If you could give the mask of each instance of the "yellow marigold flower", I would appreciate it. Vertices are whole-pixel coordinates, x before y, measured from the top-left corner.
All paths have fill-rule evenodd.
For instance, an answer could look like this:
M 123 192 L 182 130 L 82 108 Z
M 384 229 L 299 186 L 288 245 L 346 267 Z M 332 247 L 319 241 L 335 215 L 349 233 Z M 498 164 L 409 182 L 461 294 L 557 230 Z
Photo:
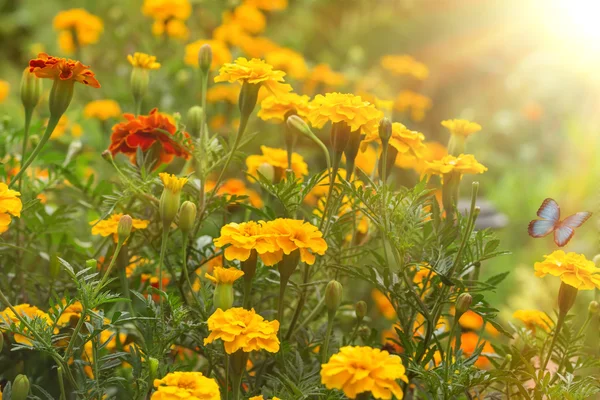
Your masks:
M 191 16 L 192 7 L 189 0 L 144 0 L 142 8 L 142 13 L 147 16 L 149 16 L 157 20 L 165 21 L 171 19 L 187 20 Z
M 126 277 L 129 278 L 135 275 L 138 271 L 138 270 L 143 268 L 151 263 L 150 259 L 144 258 L 140 258 L 132 262 L 130 259 L 130 264 L 126 266 L 125 273 L 126 271 Z
M 424 142 L 424 147 L 422 148 L 418 157 L 410 153 L 399 153 L 394 164 L 400 168 L 409 169 L 414 169 L 417 173 L 422 174 L 428 161 L 440 160 L 448 154 L 448 152 L 445 146 L 438 142 Z
M 250 204 L 255 207 L 259 208 L 263 206 L 263 202 L 259 194 L 246 186 L 245 182 L 239 179 L 230 178 L 221 184 L 216 193 L 217 196 L 247 196 Z M 208 192 L 214 189 L 215 181 L 207 181 L 205 185 L 205 191 Z
M 355 166 L 359 168 L 364 171 L 368 175 L 372 175 L 376 168 L 379 157 L 380 151 L 376 150 L 373 146 L 367 146 L 365 150 L 358 153 L 355 162 Z
M 323 127 L 329 120 L 333 123 L 344 122 L 349 126 L 351 131 L 361 130 L 361 132 L 369 136 L 377 133 L 380 120 L 383 118 L 383 113 L 375 108 L 371 103 L 362 100 L 361 96 L 356 96 L 352 94 L 344 94 L 335 92 L 324 95 L 317 95 L 311 103 L 308 119 L 312 125 L 318 128 Z
M 371 292 L 371 296 L 374 301 L 376 306 L 381 313 L 384 317 L 390 320 L 394 320 L 397 318 L 395 309 L 389 299 L 380 291 L 374 288 Z
M 271 11 L 282 10 L 286 9 L 288 5 L 288 0 L 245 0 L 245 4 L 267 11 Z
M 539 277 L 543 277 L 548 274 L 559 277 L 564 283 L 580 290 L 591 290 L 595 288 L 600 289 L 600 268 L 596 267 L 594 262 L 588 259 L 583 255 L 572 252 L 566 253 L 562 250 L 557 250 L 550 254 L 544 256 L 545 261 L 534 263 L 535 275 Z
M 117 230 L 120 218 L 124 215 L 121 212 L 113 214 L 107 219 L 101 221 L 97 220 L 91 221 L 89 225 L 92 225 L 92 235 L 100 235 L 106 237 L 112 234 L 114 238 L 115 242 L 117 242 Z M 132 230 L 135 229 L 144 229 L 148 226 L 150 221 L 146 220 L 142 220 L 133 218 Z
M 326 364 L 321 365 L 321 382 L 329 389 L 341 389 L 348 398 L 355 399 L 360 393 L 369 392 L 377 399 L 391 399 L 393 394 L 397 399 L 403 399 L 403 392 L 396 380 L 401 380 L 408 383 L 405 368 L 400 357 L 391 354 L 384 350 L 363 346 L 347 346 L 340 348 L 338 353 L 333 355 Z
M 467 154 L 468 155 L 462 154 L 457 157 L 451 155 L 447 155 L 442 158 L 443 159 L 426 162 L 426 166 L 423 173 L 429 175 L 438 175 L 442 176 L 446 174 L 456 172 L 461 175 L 466 174 L 480 174 L 488 170 L 487 168 L 476 160 L 473 155 Z
M 56 323 L 59 326 L 66 326 L 70 324 L 72 319 L 79 319 L 83 310 L 83 306 L 79 301 L 75 301 L 64 309 L 60 315 Z M 67 303 L 63 300 L 63 305 Z
M 88 103 L 85 107 L 83 111 L 85 118 L 95 118 L 100 120 L 105 121 L 111 118 L 117 118 L 121 116 L 121 110 L 119 105 L 116 101 L 112 100 L 96 100 Z
M 392 125 L 392 135 L 389 140 L 389 144 L 397 150 L 399 154 L 405 153 L 409 153 L 418 157 L 425 148 L 423 142 L 425 138 L 423 134 L 419 132 L 411 130 L 399 122 L 394 122 Z M 361 149 L 366 148 L 367 143 L 374 141 L 381 142 L 378 132 L 371 132 L 371 134 L 366 137 L 361 144 Z
M 152 26 L 152 31 L 153 35 L 159 37 L 166 33 L 166 35 L 172 38 L 183 40 L 186 40 L 190 34 L 189 30 L 184 21 L 177 19 L 164 20 L 166 21 L 159 20 L 155 20 Z
M 77 137 L 81 136 L 82 130 L 80 125 L 70 120 L 67 116 L 63 114 L 60 118 L 58 123 L 51 135 L 50 139 L 54 140 L 59 139 L 64 136 L 69 131 L 73 137 Z M 47 119 L 44 125 L 47 125 L 48 121 Z
M 243 53 L 249 57 L 254 58 L 260 58 L 264 57 L 270 53 L 279 49 L 279 46 L 270 39 L 265 37 L 257 37 L 248 35 L 242 32 L 237 38 L 233 39 L 236 42 L 231 44 L 238 46 L 241 49 Z M 228 41 L 232 42 L 232 38 Z
M 241 278 L 244 274 L 244 272 L 235 268 L 225 268 L 217 266 L 213 270 L 213 276 L 206 272 L 205 277 L 216 285 L 221 284 L 233 284 L 237 279 Z
M 245 83 L 263 85 L 272 93 L 277 94 L 291 91 L 291 86 L 287 84 L 283 83 L 285 74 L 283 71 L 273 70 L 272 66 L 259 59 L 254 59 L 248 60 L 240 56 L 234 63 L 228 63 L 222 66 L 219 71 L 219 75 L 214 78 L 214 82 L 237 82 L 241 84 Z
M 13 323 L 19 327 L 21 323 L 16 314 L 26 318 L 33 319 L 37 318 L 45 322 L 49 325 L 52 325 L 52 321 L 49 315 L 36 307 L 28 304 L 21 304 L 13 306 L 17 314 L 7 307 L 0 314 L 0 324 L 5 325 L 4 320 L 9 324 Z M 25 328 L 23 331 L 27 335 L 18 334 L 14 334 L 15 341 L 20 344 L 31 345 L 33 337 Z M 2 330 L 6 331 L 9 327 L 2 327 Z
M 161 64 L 156 61 L 156 57 L 140 52 L 136 52 L 132 55 L 128 55 L 127 58 L 130 64 L 134 67 L 138 67 L 143 69 L 156 70 L 160 68 Z
M 242 27 L 235 23 L 231 21 L 217 26 L 213 31 L 212 38 L 216 40 L 221 41 L 230 45 L 240 47 L 241 41 L 246 40 L 251 37 Z
M 0 182 L 0 234 L 6 232 L 11 222 L 11 216 L 20 217 L 22 206 L 21 198 L 19 200 L 20 192 L 8 188 L 8 186 L 4 183 Z
M 161 379 L 155 379 L 153 383 L 157 390 L 151 395 L 151 400 L 176 400 L 180 399 L 197 400 L 221 400 L 219 387 L 217 383 L 214 379 L 206 377 L 200 372 L 181 372 L 177 371 L 168 374 Z
M 547 332 L 551 331 L 553 323 L 546 313 L 538 310 L 518 310 L 513 313 L 513 318 L 520 320 L 530 330 L 535 331 L 537 327 L 542 329 Z
M 208 102 L 213 103 L 221 101 L 225 101 L 231 104 L 237 104 L 239 99 L 240 89 L 239 85 L 226 84 L 212 85 L 207 91 L 206 97 Z
M 214 70 L 224 64 L 232 62 L 232 56 L 230 50 L 223 41 L 217 40 L 199 40 L 186 45 L 185 50 L 184 62 L 188 65 L 198 67 L 199 63 L 199 52 L 201 47 L 207 44 L 211 46 L 212 54 L 212 59 L 211 70 Z
M 277 335 L 279 328 L 279 320 L 267 321 L 252 309 L 248 310 L 241 308 L 231 308 L 225 311 L 219 308 L 210 316 L 207 322 L 210 335 L 204 339 L 204 345 L 211 343 L 215 340 L 220 339 L 224 342 L 225 351 L 229 354 L 232 354 L 239 350 L 246 352 L 265 350 L 274 354 L 279 351 L 280 343 Z
M 257 170 L 264 163 L 271 165 L 275 168 L 275 175 L 277 179 L 285 176 L 285 171 L 288 167 L 287 151 L 283 149 L 272 148 L 265 146 L 261 146 L 262 155 L 251 155 L 247 157 L 246 162 L 249 176 L 258 177 Z M 300 178 L 303 176 L 308 175 L 308 167 L 302 156 L 300 154 L 293 152 L 292 155 L 292 163 L 291 168 L 296 177 Z
M 10 92 L 10 85 L 7 81 L 1 80 L 0 81 L 0 103 L 4 102 L 4 101 L 8 96 Z
M 165 188 L 171 192 L 175 194 L 181 192 L 188 180 L 187 178 L 180 178 L 172 174 L 164 173 L 159 173 L 159 176 Z
M 338 87 L 343 85 L 347 82 L 344 74 L 333 71 L 329 65 L 325 64 L 318 64 L 313 68 L 308 77 L 307 81 L 314 83 L 320 83 L 327 87 Z
M 305 78 L 308 74 L 308 69 L 303 55 L 291 49 L 282 47 L 273 51 L 271 51 L 265 54 L 265 61 L 275 68 L 284 71 L 292 78 L 300 80 Z
M 53 21 L 54 29 L 60 32 L 59 43 L 61 50 L 67 53 L 72 53 L 75 49 L 75 45 L 72 32 L 76 32 L 78 44 L 82 46 L 95 43 L 99 40 L 99 37 L 103 30 L 103 21 L 98 17 L 88 12 L 85 9 L 79 8 L 77 9 L 72 9 L 59 12 L 55 17 Z
M 452 135 L 467 137 L 481 130 L 483 128 L 478 124 L 467 120 L 457 119 L 451 120 L 445 120 L 441 122 L 441 125 L 445 127 L 449 130 Z
M 310 98 L 305 95 L 301 95 L 291 92 L 275 96 L 267 96 L 261 103 L 261 109 L 257 114 L 261 119 L 265 120 L 275 119 L 283 121 L 290 115 L 295 114 L 306 118 L 310 110 L 309 103 Z
M 422 80 L 426 79 L 429 75 L 429 70 L 425 64 L 419 62 L 409 55 L 387 55 L 381 58 L 381 66 L 395 75 L 410 75 L 417 79 Z
M 404 90 L 399 94 L 394 103 L 394 108 L 400 112 L 409 112 L 411 120 L 419 122 L 424 119 L 426 111 L 432 107 L 432 103 L 431 98 L 409 90 Z
M 258 34 L 264 31 L 266 24 L 266 18 L 263 13 L 255 7 L 246 3 L 244 3 L 234 9 L 233 13 L 229 12 L 223 13 L 223 20 L 224 24 L 233 23 L 238 25 L 245 31 L 252 34 Z
M 260 396 L 255 396 L 250 398 L 249 400 L 264 400 L 263 395 L 258 395 Z M 277 397 L 274 397 L 270 400 L 281 400 Z M 1 397 L 0 399 L 1 400 Z
M 226 259 L 230 261 L 235 260 L 246 261 L 250 256 L 252 249 L 256 251 L 266 264 L 270 254 L 275 252 L 279 249 L 273 239 L 273 235 L 266 232 L 264 221 L 255 222 L 255 220 L 241 223 L 230 223 L 222 227 L 220 232 L 220 236 L 214 240 L 215 246 L 219 248 L 229 244 L 224 253 Z M 268 264 L 273 266 L 277 261 Z
M 323 235 L 316 226 L 301 220 L 283 218 L 279 218 L 267 223 L 267 232 L 274 234 L 274 239 L 279 249 L 278 254 L 283 253 L 287 255 L 296 250 L 299 250 L 301 261 L 313 266 L 315 260 L 315 254 L 324 255 L 328 247 L 327 243 L 322 237 Z M 279 256 L 276 253 L 275 257 Z

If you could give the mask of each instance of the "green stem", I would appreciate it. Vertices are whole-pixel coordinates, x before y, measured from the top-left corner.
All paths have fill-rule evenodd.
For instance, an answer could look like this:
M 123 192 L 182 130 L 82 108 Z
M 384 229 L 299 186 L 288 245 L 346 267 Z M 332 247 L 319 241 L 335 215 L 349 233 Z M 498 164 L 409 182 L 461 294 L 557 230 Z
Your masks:
M 27 169 L 36 158 L 43 148 L 45 144 L 49 139 L 58 123 L 60 119 L 61 115 L 51 115 L 48 124 L 44 133 L 42 137 L 37 145 L 31 154 L 24 163 L 23 162 L 19 171 L 9 184 L 9 187 L 11 187 L 18 181 L 19 181 Z
M 356 325 L 353 331 L 349 340 L 349 344 L 352 345 L 354 344 L 354 340 L 355 340 L 358 333 L 358 329 L 360 328 L 360 323 L 357 321 Z
M 63 372 L 62 367 L 59 366 L 58 369 L 58 379 L 60 391 L 60 399 L 58 400 L 67 400 L 64 384 Z
M 237 374 L 239 375 L 234 375 L 232 378 L 232 388 L 233 400 L 239 400 L 240 396 L 240 392 L 242 379 L 243 375 L 241 374 Z
M 330 171 L 330 183 L 328 192 L 325 204 L 323 208 L 323 213 L 322 218 L 319 225 L 319 230 L 323 231 L 323 225 L 326 219 L 333 192 L 341 158 L 341 154 L 335 154 Z
M 325 337 L 322 352 L 322 364 L 326 363 L 328 359 L 329 346 L 333 328 L 333 322 L 335 315 L 335 313 L 329 313 L 328 318 L 327 328 Z
M 546 355 L 545 361 L 541 364 L 540 369 L 541 371 L 545 371 L 548 363 L 550 361 L 554 347 L 558 338 L 560 332 L 565 320 L 566 316 L 566 314 L 559 314 L 553 338 L 549 347 L 547 357 Z
M 306 263 L 303 276 L 303 285 L 300 297 L 293 315 L 292 320 L 288 329 L 285 339 L 289 340 L 296 324 L 299 318 L 305 303 L 307 292 L 307 288 L 309 277 L 309 270 L 310 266 Z
M 169 232 L 167 227 L 163 227 L 163 233 L 161 243 L 161 247 L 159 259 L 159 289 L 163 293 L 163 269 L 164 259 L 166 251 L 166 247 L 168 240 Z M 163 297 L 161 292 L 160 299 L 161 311 L 163 302 L 162 297 Z
M 229 400 L 229 380 L 230 360 L 230 355 L 226 353 L 225 354 L 225 400 Z
M 298 325 L 292 334 L 294 333 L 305 326 L 311 321 L 315 318 L 315 316 L 319 313 L 325 302 L 325 296 L 322 296 L 318 303 L 317 304 L 303 322 Z
M 22 146 L 21 159 L 21 164 L 26 158 L 26 154 L 29 136 L 30 126 L 33 112 L 33 108 L 25 107 L 25 117 L 24 134 Z M 22 186 L 22 178 L 20 178 L 18 186 L 18 191 L 21 192 Z
M 93 294 L 93 298 L 95 298 L 102 289 L 106 282 L 109 276 L 112 269 L 116 263 L 117 258 L 121 250 L 123 245 L 123 241 L 119 241 L 116 248 L 110 263 L 104 275 L 101 280 L 99 285 L 96 288 Z
M 284 298 L 288 282 L 289 282 L 290 276 L 285 276 L 288 274 L 280 274 L 280 290 L 279 295 L 278 310 L 277 319 L 281 325 L 283 325 L 284 303 Z M 282 330 L 280 328 L 279 332 L 280 338 Z
M 452 339 L 456 330 L 458 319 L 459 321 L 461 315 L 457 314 L 454 320 L 450 331 L 448 337 L 448 341 L 446 347 L 446 359 L 445 372 L 446 380 L 448 380 L 450 366 L 452 362 L 453 351 L 452 353 L 451 351 Z M 455 351 L 457 350 L 456 348 Z
M 183 272 L 191 294 L 194 301 L 197 305 L 200 311 L 202 307 L 196 295 L 193 290 L 193 286 L 191 281 L 189 275 L 187 264 L 187 253 L 188 235 L 182 232 L 183 238 L 183 242 L 182 247 L 183 245 L 182 254 L 183 260 L 182 264 L 183 268 Z
M 244 308 L 248 309 L 250 305 L 252 286 L 253 288 L 253 279 L 245 279 L 244 282 L 244 288 L 243 303 L 242 303 Z

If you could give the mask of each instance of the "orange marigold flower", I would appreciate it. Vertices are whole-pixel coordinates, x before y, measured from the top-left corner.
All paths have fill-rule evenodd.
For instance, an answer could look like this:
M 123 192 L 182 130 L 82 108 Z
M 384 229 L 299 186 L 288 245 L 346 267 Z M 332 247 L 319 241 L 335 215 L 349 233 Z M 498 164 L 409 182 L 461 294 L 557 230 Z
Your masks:
M 95 88 L 100 88 L 100 83 L 96 80 L 95 75 L 88 66 L 84 65 L 79 61 L 51 56 L 45 53 L 39 53 L 37 58 L 30 60 L 29 65 L 30 72 L 35 74 L 39 78 L 44 78 L 76 81 Z
M 262 155 L 251 155 L 247 157 L 246 162 L 248 170 L 248 174 L 253 177 L 258 177 L 257 170 L 264 163 L 271 165 L 275 168 L 275 176 L 278 178 L 285 176 L 285 170 L 289 168 L 288 164 L 287 151 L 283 149 L 272 148 L 265 146 L 261 146 Z M 291 169 L 298 178 L 308 175 L 308 167 L 302 156 L 300 154 L 293 152 Z
M 289 48 L 281 47 L 265 54 L 265 61 L 275 68 L 284 71 L 292 78 L 300 80 L 305 78 L 308 74 L 308 69 L 303 55 Z
M 245 0 L 245 4 L 267 11 L 283 10 L 287 8 L 288 4 L 288 0 Z
M 329 120 L 333 123 L 345 122 L 349 126 L 351 131 L 361 130 L 361 132 L 369 136 L 377 133 L 380 120 L 383 118 L 383 113 L 375 108 L 371 103 L 362 100 L 361 96 L 356 96 L 352 94 L 344 94 L 334 92 L 316 96 L 310 105 L 310 111 L 308 115 L 308 119 L 312 125 L 318 128 L 323 127 Z
M 255 207 L 259 208 L 263 206 L 263 202 L 259 194 L 246 186 L 245 182 L 239 179 L 230 178 L 221 184 L 216 193 L 217 196 L 247 196 L 250 204 Z M 215 181 L 207 181 L 205 185 L 205 191 L 208 192 L 214 189 Z
M 456 157 L 451 155 L 447 155 L 442 158 L 443 159 L 426 162 L 426 166 L 424 169 L 423 173 L 429 175 L 438 175 L 443 176 L 443 175 L 455 172 L 461 175 L 466 174 L 481 174 L 488 170 L 486 167 L 478 162 L 473 155 L 467 154 L 468 155 L 462 154 Z
M 177 371 L 168 374 L 161 379 L 155 379 L 153 384 L 157 390 L 151 395 L 151 400 L 173 400 L 177 399 L 200 400 L 221 400 L 219 385 L 214 379 L 206 377 L 200 372 L 181 372 Z
M 309 105 L 310 98 L 305 95 L 301 95 L 291 92 L 289 93 L 282 94 L 275 96 L 267 96 L 261 103 L 261 108 L 258 113 L 258 117 L 266 121 L 267 120 L 275 119 L 283 121 L 290 115 L 294 114 L 306 118 L 310 110 Z
M 127 58 L 128 62 L 135 68 L 136 67 L 143 69 L 152 70 L 156 70 L 160 68 L 161 64 L 156 61 L 156 57 L 148 54 L 139 52 L 136 52 L 132 55 L 128 55 Z
M 221 284 L 233 284 L 237 279 L 241 278 L 244 274 L 244 272 L 235 268 L 225 268 L 218 266 L 213 268 L 213 274 L 205 273 L 205 277 L 216 285 Z
M 408 90 L 403 90 L 397 97 L 394 103 L 394 108 L 400 112 L 409 112 L 411 120 L 418 122 L 423 120 L 426 112 L 432 107 L 432 102 L 430 98 L 421 94 Z
M 225 101 L 231 104 L 237 104 L 239 99 L 240 91 L 240 86 L 238 85 L 226 84 L 212 85 L 207 91 L 206 98 L 208 102 L 213 103 L 221 101 Z
M 266 24 L 266 18 L 263 13 L 255 7 L 246 3 L 244 3 L 235 8 L 232 12 L 223 12 L 223 23 L 226 24 L 232 23 L 238 25 L 245 31 L 252 34 L 258 34 L 264 31 Z
M 92 225 L 92 235 L 100 235 L 106 237 L 112 234 L 115 242 L 117 242 L 117 231 L 118 225 L 120 220 L 123 215 L 122 213 L 115 213 L 108 218 L 104 220 L 95 220 L 90 222 L 90 225 Z M 150 221 L 146 220 L 142 220 L 133 218 L 132 220 L 133 222 L 132 229 L 145 229 L 149 225 Z
M 155 20 L 152 26 L 152 31 L 153 35 L 159 37 L 166 33 L 166 35 L 172 38 L 183 40 L 185 40 L 190 36 L 190 32 L 184 21 L 176 19 L 164 20 L 166 21 L 159 20 Z
M 583 255 L 572 252 L 566 253 L 562 250 L 557 250 L 550 254 L 544 256 L 545 261 L 534 263 L 535 275 L 539 277 L 543 277 L 548 274 L 555 276 L 560 277 L 561 281 L 579 290 L 591 290 L 596 288 L 600 289 L 600 268 L 596 267 L 594 262 L 588 259 Z
M 225 311 L 219 308 L 210 316 L 207 322 L 210 335 L 204 339 L 204 346 L 220 338 L 224 343 L 225 350 L 228 354 L 232 354 L 239 350 L 246 352 L 265 350 L 269 352 L 275 353 L 279 351 L 280 343 L 277 335 L 279 328 L 279 321 L 266 321 L 252 309 L 248 310 L 241 308 L 231 308 Z
M 137 116 L 127 113 L 123 115 L 127 121 L 116 124 L 113 128 L 109 149 L 112 154 L 122 153 L 129 157 L 133 164 L 136 162 L 136 155 L 138 146 L 144 152 L 149 150 L 155 143 L 160 145 L 158 149 L 158 161 L 155 165 L 155 169 L 162 163 L 169 163 L 175 156 L 187 159 L 190 157 L 189 151 L 180 143 L 176 141 L 177 128 L 172 117 L 166 115 L 161 113 L 156 108 L 150 111 L 149 115 L 143 115 Z M 188 141 L 190 136 L 187 132 L 183 132 L 184 139 Z
M 466 120 L 460 119 L 453 119 L 451 120 L 445 120 L 441 122 L 441 125 L 445 127 L 449 130 L 452 135 L 467 137 L 481 130 L 483 128 L 477 123 Z
M 192 7 L 189 0 L 144 0 L 142 8 L 142 13 L 147 16 L 149 16 L 157 20 L 165 21 L 171 19 L 187 20 L 191 16 Z
M 283 218 L 279 218 L 267 223 L 267 232 L 274 234 L 274 239 L 278 247 L 278 252 L 282 257 L 282 253 L 288 255 L 295 250 L 299 250 L 301 261 L 313 266 L 315 259 L 315 254 L 324 255 L 328 247 L 327 243 L 322 237 L 323 235 L 316 226 L 301 220 Z M 280 256 L 276 254 L 276 257 Z
M 440 160 L 441 159 L 448 154 L 448 152 L 445 146 L 438 142 L 424 142 L 424 147 L 420 149 L 420 155 L 417 157 L 416 155 L 409 153 L 399 153 L 395 161 L 395 165 L 401 168 L 408 169 L 414 169 L 417 173 L 422 174 L 427 165 L 426 165 L 428 161 Z
M 172 174 L 166 173 L 159 173 L 159 177 L 163 184 L 164 188 L 174 194 L 180 193 L 183 188 L 188 181 L 188 178 L 180 178 Z
M 230 223 L 222 227 L 220 232 L 220 236 L 214 240 L 215 246 L 219 248 L 229 244 L 224 253 L 226 259 L 230 261 L 235 260 L 246 261 L 250 256 L 253 249 L 257 252 L 265 264 L 272 265 L 279 261 L 269 262 L 269 255 L 277 251 L 278 247 L 273 239 L 273 235 L 266 232 L 264 221 L 255 222 L 255 220 L 241 223 Z
M 7 81 L 1 80 L 0 81 L 0 103 L 2 103 L 8 96 L 10 92 L 10 85 Z
M 68 326 L 71 322 L 72 319 L 78 320 L 83 312 L 83 307 L 80 301 L 75 301 L 65 308 L 62 311 L 56 323 L 59 326 Z M 57 309 L 50 311 L 54 313 L 58 311 L 58 305 Z M 63 307 L 66 303 L 66 300 L 63 299 Z
M 20 198 L 20 192 L 8 188 L 7 184 L 0 182 L 0 234 L 6 232 L 11 222 L 11 216 L 20 217 L 22 206 L 22 202 Z
M 387 55 L 381 58 L 381 66 L 395 75 L 409 75 L 420 80 L 425 80 L 429 75 L 429 70 L 426 65 L 416 60 L 411 56 L 407 55 Z
M 263 85 L 272 93 L 276 94 L 289 92 L 292 89 L 290 85 L 284 83 L 284 79 L 285 73 L 282 71 L 274 70 L 272 66 L 259 59 L 254 59 L 248 60 L 240 56 L 234 63 L 228 63 L 222 66 L 219 71 L 219 75 L 214 78 L 214 82 L 237 82 L 241 84 L 245 83 Z
M 60 11 L 55 17 L 53 21 L 54 30 L 60 31 L 59 42 L 62 52 L 71 53 L 75 51 L 75 45 L 72 32 L 76 31 L 78 45 L 83 46 L 95 43 L 99 40 L 99 37 L 103 30 L 103 21 L 98 17 L 81 8 Z
M 480 340 L 478 334 L 474 332 L 466 332 L 461 335 L 461 348 L 463 352 L 466 357 L 470 357 L 481 344 L 482 342 L 484 345 L 482 351 L 474 365 L 480 368 L 486 368 L 492 365 L 487 355 L 495 354 L 495 350 L 488 341 Z
M 20 327 L 21 323 L 17 315 L 17 314 L 26 319 L 38 319 L 44 321 L 50 326 L 52 325 L 52 320 L 47 313 L 34 306 L 27 304 L 20 304 L 14 306 L 15 313 L 8 307 L 0 313 L 0 323 L 3 331 L 9 330 L 10 326 L 6 326 L 6 323 L 11 324 L 13 323 L 21 328 L 20 329 L 25 335 L 18 333 L 14 333 L 14 339 L 18 344 L 31 345 L 32 343 L 33 335 L 24 327 Z
M 95 118 L 102 121 L 105 121 L 111 118 L 118 118 L 121 114 L 121 110 L 119 105 L 116 101 L 112 100 L 96 100 L 88 103 L 84 108 L 83 113 L 86 118 Z
M 397 318 L 395 309 L 390 301 L 387 296 L 386 296 L 380 291 L 376 289 L 372 289 L 371 296 L 374 301 L 376 306 L 381 313 L 384 317 L 390 320 L 394 320 Z
M 520 320 L 530 331 L 535 331 L 538 327 L 549 333 L 552 329 L 553 323 L 549 316 L 544 312 L 537 310 L 518 310 L 513 313 L 513 318 Z
M 230 63 L 232 60 L 231 52 L 224 42 L 219 40 L 199 40 L 186 45 L 185 50 L 184 62 L 188 65 L 198 67 L 199 63 L 199 54 L 200 48 L 204 45 L 210 45 L 212 52 L 212 59 L 211 70 L 214 70 L 226 63 Z
M 396 380 L 401 380 L 408 383 L 405 369 L 399 356 L 393 355 L 386 351 L 365 346 L 346 346 L 341 348 L 337 354 L 332 355 L 328 362 L 321 366 L 321 382 L 329 389 L 341 389 L 348 398 L 354 399 L 361 393 L 369 392 L 377 399 L 391 399 L 393 394 L 397 399 L 403 399 L 403 391 Z

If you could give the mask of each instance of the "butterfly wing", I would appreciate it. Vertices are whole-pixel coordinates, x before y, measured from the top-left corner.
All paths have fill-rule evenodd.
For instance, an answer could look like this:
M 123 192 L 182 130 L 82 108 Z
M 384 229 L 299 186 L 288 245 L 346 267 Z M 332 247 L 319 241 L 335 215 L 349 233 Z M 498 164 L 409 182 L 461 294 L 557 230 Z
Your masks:
M 567 226 L 574 229 L 580 226 L 590 218 L 592 214 L 591 212 L 579 212 L 577 213 L 572 215 L 566 218 L 564 219 L 566 220 L 561 221 L 560 226 Z
M 555 222 L 550 220 L 534 220 L 529 223 L 528 232 L 531 237 L 538 238 L 543 237 L 551 233 L 555 228 Z
M 557 246 L 562 247 L 566 245 L 570 240 L 573 236 L 575 232 L 574 229 L 568 226 L 563 225 L 559 227 L 554 231 L 554 240 Z
M 543 219 L 552 221 L 555 223 L 559 222 L 560 218 L 560 208 L 556 201 L 551 198 L 546 198 L 538 210 L 537 213 L 538 216 Z
M 529 223 L 528 230 L 529 235 L 535 238 L 543 237 L 551 233 L 555 229 L 560 217 L 560 209 L 556 201 L 550 198 L 546 198 L 536 213 L 542 220 L 533 220 Z

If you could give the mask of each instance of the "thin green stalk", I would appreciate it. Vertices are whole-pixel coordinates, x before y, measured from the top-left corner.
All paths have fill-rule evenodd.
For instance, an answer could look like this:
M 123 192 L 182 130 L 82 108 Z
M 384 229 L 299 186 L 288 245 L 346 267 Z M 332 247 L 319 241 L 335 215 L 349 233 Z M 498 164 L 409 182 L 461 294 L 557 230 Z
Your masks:
M 335 313 L 329 313 L 328 318 L 327 328 L 325 337 L 321 356 L 322 358 L 322 364 L 326 363 L 328 359 L 329 346 L 333 328 L 333 322 L 335 315 Z
M 327 217 L 332 195 L 333 195 L 333 192 L 341 158 L 341 154 L 337 155 L 337 153 L 334 157 L 330 171 L 330 183 L 328 192 L 325 204 L 323 208 L 323 213 L 322 218 L 319 225 L 319 230 L 323 231 L 323 225 Z
M 190 292 L 200 311 L 202 307 L 198 299 L 193 290 L 193 286 L 189 276 L 187 265 L 187 253 L 188 235 L 182 232 L 183 237 L 182 252 L 183 262 L 182 260 L 183 271 L 187 283 L 189 287 Z
M 123 241 L 119 241 L 116 248 L 110 263 L 98 286 L 96 288 L 93 294 L 93 298 L 95 298 L 102 289 L 106 282 L 109 276 L 112 269 L 116 263 L 117 258 L 121 250 L 123 245 Z
M 446 359 L 445 372 L 446 380 L 448 380 L 449 372 L 449 366 L 450 366 L 452 362 L 453 352 L 451 351 L 452 339 L 456 330 L 458 319 L 459 321 L 460 317 L 458 314 L 457 316 L 454 320 L 450 331 L 448 337 L 448 341 L 446 347 L 446 355 L 445 353 Z
M 565 320 L 566 316 L 566 314 L 559 314 L 557 322 L 555 329 L 554 335 L 548 350 L 548 353 L 543 363 L 541 364 L 540 369 L 541 371 L 545 371 L 548 363 L 550 361 L 554 347 L 558 338 L 560 332 Z
M 159 289 L 162 293 L 163 289 L 163 269 L 164 259 L 166 251 L 166 247 L 168 240 L 169 232 L 167 227 L 163 227 L 163 233 L 161 243 L 161 247 L 159 259 Z M 161 311 L 162 309 L 162 304 L 163 302 L 161 293 L 160 299 Z
M 299 318 L 305 303 L 307 292 L 307 288 L 309 277 L 309 270 L 310 266 L 306 263 L 303 276 L 303 285 L 300 297 L 293 315 L 292 320 L 288 329 L 285 339 L 289 340 L 296 324 Z
M 278 305 L 278 309 L 277 320 L 279 321 L 280 325 L 283 325 L 284 303 L 284 298 L 288 282 L 289 282 L 290 276 L 280 275 L 280 288 Z M 281 332 L 281 328 L 279 331 L 280 338 L 282 336 Z
M 59 366 L 58 369 L 58 379 L 60 391 L 60 399 L 58 400 L 67 400 L 64 384 L 63 373 L 62 367 Z
M 358 329 L 360 328 L 360 323 L 357 321 L 356 325 L 353 331 L 349 340 L 349 344 L 352 345 L 353 345 L 354 341 L 355 340 L 358 333 Z
M 230 359 L 230 355 L 226 353 L 225 354 L 225 400 L 229 400 L 229 379 Z
M 22 146 L 21 156 L 21 160 L 22 164 L 26 158 L 26 154 L 29 137 L 30 126 L 33 113 L 33 108 L 27 107 L 25 109 L 25 117 L 24 134 Z M 21 192 L 22 186 L 22 178 L 20 178 L 18 186 L 18 191 Z
M 305 326 L 311 321 L 313 320 L 316 315 L 320 312 L 325 302 L 325 295 L 324 297 L 323 295 L 317 304 L 303 322 L 298 325 L 292 334 L 294 333 Z

